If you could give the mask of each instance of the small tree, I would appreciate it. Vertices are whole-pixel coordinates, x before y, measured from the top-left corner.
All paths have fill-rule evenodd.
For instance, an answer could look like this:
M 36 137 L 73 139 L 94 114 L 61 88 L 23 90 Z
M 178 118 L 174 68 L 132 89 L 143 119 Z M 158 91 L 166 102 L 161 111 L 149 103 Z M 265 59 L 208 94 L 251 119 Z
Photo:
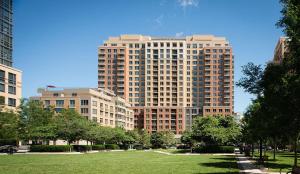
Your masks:
M 88 132 L 90 128 L 91 122 L 82 117 L 82 116 L 75 111 L 70 109 L 65 109 L 60 112 L 56 117 L 55 121 L 57 129 L 57 134 L 58 138 L 65 140 L 70 144 L 81 139 L 86 139 L 87 136 L 88 138 Z

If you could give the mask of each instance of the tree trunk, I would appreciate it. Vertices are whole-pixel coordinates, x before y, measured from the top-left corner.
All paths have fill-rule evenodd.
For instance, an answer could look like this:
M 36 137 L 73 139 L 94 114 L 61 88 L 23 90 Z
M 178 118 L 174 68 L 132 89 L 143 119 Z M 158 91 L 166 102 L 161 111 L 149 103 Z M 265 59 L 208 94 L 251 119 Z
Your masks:
M 254 156 L 254 143 L 251 144 L 252 154 L 252 159 Z
M 273 159 L 275 162 L 276 156 L 276 150 L 277 146 L 275 141 L 274 146 L 273 155 Z
M 260 155 L 259 159 L 261 160 L 263 159 L 262 156 L 263 151 L 262 153 L 263 149 L 262 139 L 260 139 L 259 142 L 259 151 Z
M 294 143 L 294 167 L 297 167 L 298 162 L 297 161 L 297 157 L 298 159 L 297 154 L 298 141 L 298 137 L 297 135 Z

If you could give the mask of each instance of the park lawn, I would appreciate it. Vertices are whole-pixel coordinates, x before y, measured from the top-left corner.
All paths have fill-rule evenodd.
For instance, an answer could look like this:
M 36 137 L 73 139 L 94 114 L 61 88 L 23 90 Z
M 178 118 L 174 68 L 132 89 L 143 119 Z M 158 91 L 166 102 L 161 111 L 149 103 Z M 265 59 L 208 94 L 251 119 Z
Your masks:
M 189 156 L 167 155 L 149 151 L 148 152 L 142 151 L 129 151 L 125 152 L 102 152 L 90 154 L 72 155 L 53 155 L 55 154 L 48 155 L 29 155 L 25 154 L 19 155 L 0 155 L 0 173 L 5 174 L 64 174 L 68 173 L 77 174 L 147 174 L 207 174 L 211 173 L 218 174 L 222 174 L 227 173 L 238 174 L 239 170 L 234 156 L 219 156 L 207 155 Z
M 269 169 L 269 171 L 275 172 L 279 172 L 281 168 L 283 172 L 286 172 L 291 170 L 294 162 L 294 153 L 292 152 L 277 152 L 276 155 L 276 159 L 274 162 L 273 157 L 273 152 L 269 151 L 266 153 L 268 157 L 269 155 L 269 159 L 268 161 L 265 165 L 265 167 Z M 300 158 L 298 158 L 298 163 L 300 166 Z M 256 152 L 255 155 L 256 156 L 258 157 L 258 152 Z

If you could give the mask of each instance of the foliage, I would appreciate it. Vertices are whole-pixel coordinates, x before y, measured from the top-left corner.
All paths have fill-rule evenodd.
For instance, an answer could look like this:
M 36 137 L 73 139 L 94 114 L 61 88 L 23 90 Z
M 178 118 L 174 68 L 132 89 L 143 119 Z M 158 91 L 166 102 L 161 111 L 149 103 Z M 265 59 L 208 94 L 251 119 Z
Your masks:
M 91 125 L 91 123 L 84 118 L 74 110 L 67 109 L 62 111 L 55 117 L 55 121 L 57 128 L 57 137 L 68 141 L 68 144 L 77 141 L 81 139 L 85 139 L 86 136 Z
M 92 150 L 105 150 L 105 145 L 92 145 Z
M 48 140 L 55 139 L 56 137 L 55 130 L 55 126 L 53 126 L 54 114 L 54 112 L 52 108 L 45 109 L 42 103 L 37 101 L 30 100 L 30 101 L 23 100 L 21 103 L 19 113 L 20 122 L 19 123 L 19 132 L 20 138 L 27 140 Z
M 203 143 L 207 145 L 223 145 L 235 143 L 237 142 L 241 132 L 240 126 L 235 122 L 233 117 L 229 116 L 210 116 L 206 117 L 199 117 L 194 120 L 192 130 L 192 137 L 197 141 Z
M 71 145 L 73 146 L 73 150 L 79 152 L 84 152 L 92 150 L 92 146 L 90 145 Z
M 202 146 L 194 147 L 193 150 L 194 153 L 234 153 L 234 146 L 214 146 L 211 145 L 207 146 Z
M 242 72 L 245 76 L 240 79 L 237 83 L 237 86 L 244 88 L 246 92 L 249 92 L 250 94 L 259 95 L 262 93 L 263 89 L 261 84 L 261 80 L 263 75 L 263 70 L 261 66 L 262 65 L 255 65 L 254 63 L 250 62 L 247 65 L 243 66 L 242 67 Z
M 105 149 L 111 150 L 115 150 L 120 149 L 119 145 L 115 144 L 105 144 Z
M 31 145 L 30 147 L 30 151 L 33 152 L 67 152 L 71 150 L 72 148 L 72 146 L 68 145 Z
M 15 139 L 0 139 L 0 146 L 9 145 L 17 146 L 18 145 L 18 141 Z
M 173 145 L 175 145 L 175 140 L 174 135 L 175 137 L 174 133 L 173 133 L 169 131 L 164 131 L 166 132 L 157 132 L 152 134 L 151 137 L 150 141 L 152 145 L 153 148 L 165 148 L 169 147 Z
M 7 112 L 0 112 L 0 139 L 15 139 L 17 138 L 18 126 L 18 118 L 17 114 L 11 111 Z

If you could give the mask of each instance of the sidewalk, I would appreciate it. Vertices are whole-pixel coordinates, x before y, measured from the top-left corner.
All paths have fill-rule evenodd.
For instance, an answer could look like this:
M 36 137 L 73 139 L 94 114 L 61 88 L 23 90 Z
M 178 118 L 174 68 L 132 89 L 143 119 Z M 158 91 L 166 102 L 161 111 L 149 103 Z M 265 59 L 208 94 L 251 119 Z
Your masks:
M 246 157 L 242 154 L 239 154 L 239 152 L 236 152 L 236 157 L 238 165 L 238 166 L 240 169 L 240 173 L 245 174 L 278 174 L 280 173 L 272 172 L 265 172 L 260 169 L 251 162 L 253 161 L 251 161 Z

